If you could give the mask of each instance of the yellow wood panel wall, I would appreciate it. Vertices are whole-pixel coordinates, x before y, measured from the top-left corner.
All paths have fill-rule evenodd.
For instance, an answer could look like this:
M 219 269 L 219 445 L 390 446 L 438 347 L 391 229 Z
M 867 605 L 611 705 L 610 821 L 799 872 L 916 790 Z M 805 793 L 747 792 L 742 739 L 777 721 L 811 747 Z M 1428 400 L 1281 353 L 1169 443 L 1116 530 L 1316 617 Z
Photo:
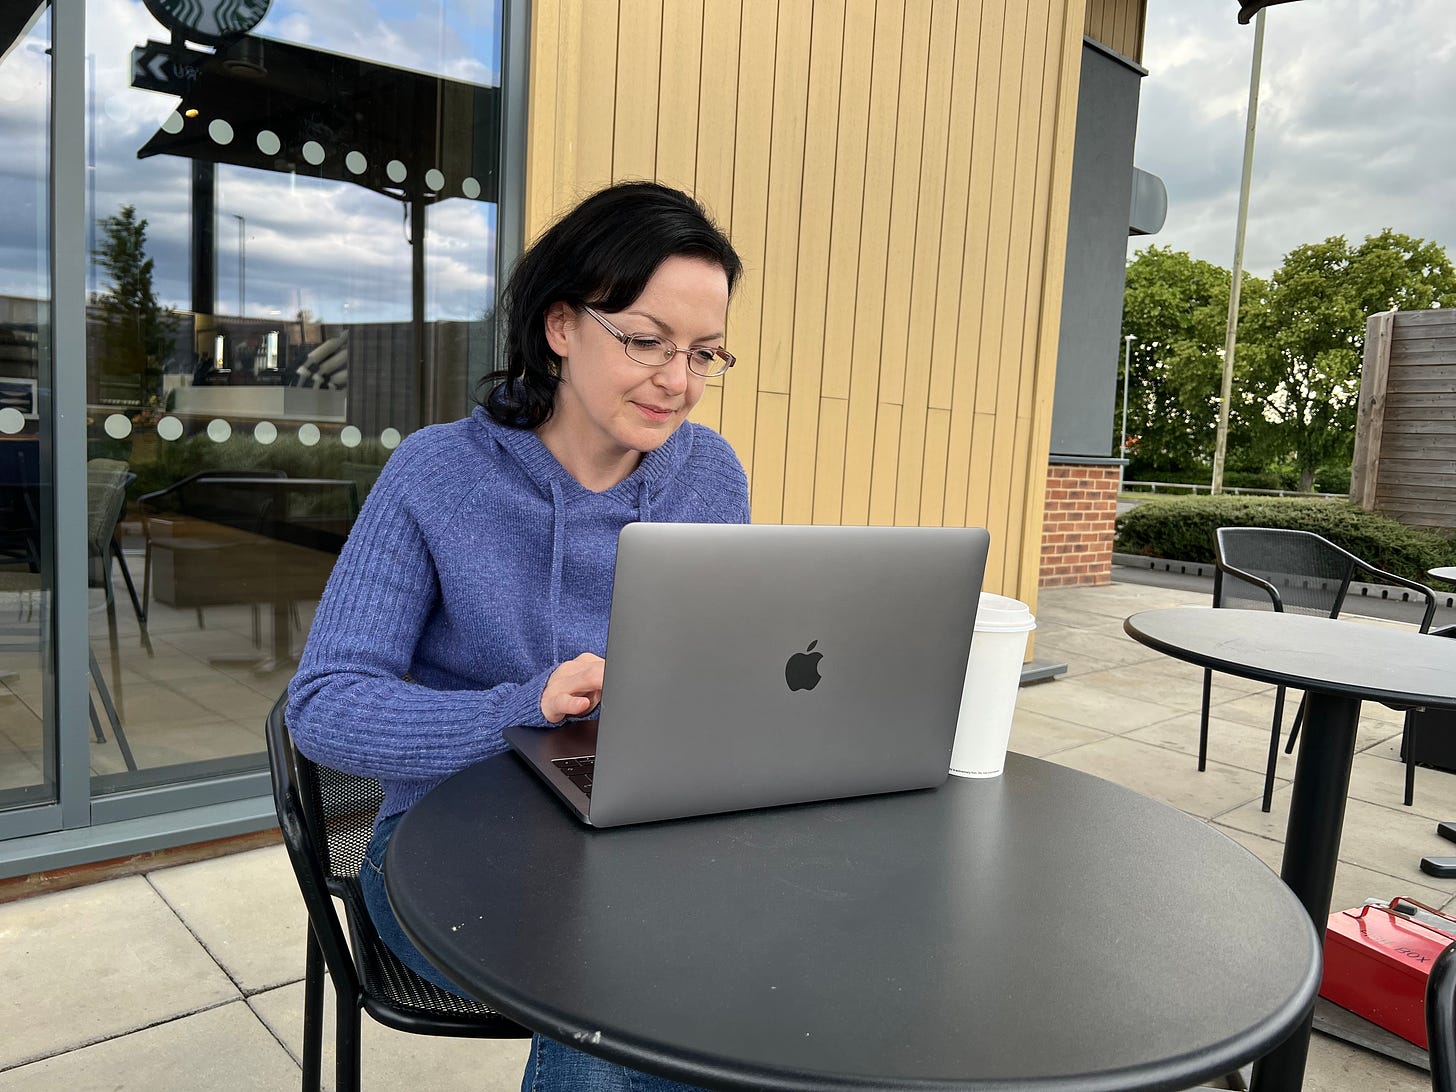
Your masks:
M 1085 35 L 1141 64 L 1147 0 L 1086 0 Z
M 653 177 L 694 192 L 729 232 L 747 267 L 730 309 L 729 342 L 740 361 L 729 377 L 711 382 L 694 417 L 723 431 L 749 471 L 755 522 L 987 526 L 994 538 L 986 587 L 1035 603 L 1081 43 L 1087 17 L 1082 0 L 580 0 L 536 0 L 533 13 L 527 178 L 527 232 L 535 234 L 582 196 L 613 180 Z

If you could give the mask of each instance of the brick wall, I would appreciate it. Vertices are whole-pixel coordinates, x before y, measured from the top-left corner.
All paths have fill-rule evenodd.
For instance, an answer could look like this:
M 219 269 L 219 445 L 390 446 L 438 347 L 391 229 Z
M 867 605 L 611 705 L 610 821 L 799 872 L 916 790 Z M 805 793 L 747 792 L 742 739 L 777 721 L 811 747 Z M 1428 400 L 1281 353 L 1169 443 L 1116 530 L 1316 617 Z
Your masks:
M 1051 464 L 1048 469 L 1044 514 L 1039 584 L 1043 587 L 1100 585 L 1110 583 L 1112 550 L 1119 470 L 1118 466 Z

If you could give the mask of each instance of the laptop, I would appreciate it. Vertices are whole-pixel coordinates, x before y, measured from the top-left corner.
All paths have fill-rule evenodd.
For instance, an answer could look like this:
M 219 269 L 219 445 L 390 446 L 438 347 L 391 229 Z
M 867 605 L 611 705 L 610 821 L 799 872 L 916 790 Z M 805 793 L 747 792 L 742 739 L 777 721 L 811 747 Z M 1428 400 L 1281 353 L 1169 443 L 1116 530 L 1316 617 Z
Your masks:
M 946 781 L 990 537 L 984 529 L 635 523 L 620 532 L 609 625 L 603 697 L 597 718 L 550 728 L 508 727 L 505 739 L 584 823 L 604 827 L 936 786 Z

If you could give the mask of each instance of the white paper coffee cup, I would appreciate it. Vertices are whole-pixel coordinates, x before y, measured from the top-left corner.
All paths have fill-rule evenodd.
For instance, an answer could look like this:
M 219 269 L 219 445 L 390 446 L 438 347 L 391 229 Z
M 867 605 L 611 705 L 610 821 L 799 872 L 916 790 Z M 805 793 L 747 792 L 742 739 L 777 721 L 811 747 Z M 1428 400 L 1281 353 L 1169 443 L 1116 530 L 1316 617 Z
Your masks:
M 1027 605 L 1013 598 L 982 592 L 979 601 L 949 772 L 960 776 L 983 778 L 999 776 L 1004 768 L 1028 636 L 1035 628 L 1035 619 Z

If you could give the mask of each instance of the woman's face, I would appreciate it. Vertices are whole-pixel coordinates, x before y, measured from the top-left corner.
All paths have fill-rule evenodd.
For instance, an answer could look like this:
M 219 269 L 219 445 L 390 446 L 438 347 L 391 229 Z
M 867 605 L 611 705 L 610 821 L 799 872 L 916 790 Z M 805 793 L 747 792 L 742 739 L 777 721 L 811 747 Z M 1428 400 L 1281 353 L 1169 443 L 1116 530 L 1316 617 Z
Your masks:
M 702 396 L 705 379 L 689 370 L 684 353 L 659 367 L 642 365 L 627 356 L 622 345 L 604 326 L 560 301 L 549 308 L 545 319 L 548 344 L 561 360 L 561 374 L 552 417 L 537 431 L 544 443 L 583 485 L 595 489 L 606 488 L 632 473 L 643 454 L 659 447 L 682 423 Z M 634 302 L 621 312 L 598 312 L 624 334 L 651 334 L 667 338 L 680 347 L 723 345 L 729 291 L 723 267 L 700 258 L 676 256 L 664 260 Z

